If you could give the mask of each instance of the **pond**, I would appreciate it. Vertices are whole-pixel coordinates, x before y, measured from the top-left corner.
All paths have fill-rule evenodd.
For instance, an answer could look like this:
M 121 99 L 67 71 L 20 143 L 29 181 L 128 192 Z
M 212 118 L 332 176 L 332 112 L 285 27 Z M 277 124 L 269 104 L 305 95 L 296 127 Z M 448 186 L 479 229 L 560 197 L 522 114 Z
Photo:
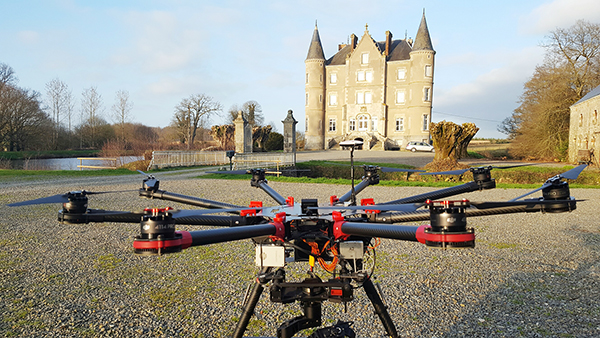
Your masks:
M 81 161 L 77 158 L 52 158 L 50 159 L 33 159 L 17 160 L 5 161 L 1 164 L 4 168 L 11 169 L 40 170 L 81 170 L 77 166 L 81 164 Z M 112 161 L 92 160 L 83 160 L 83 165 L 104 166 L 110 166 Z M 120 157 L 117 157 L 118 163 L 123 164 L 144 159 L 140 156 L 124 156 Z M 83 170 L 89 170 L 88 168 Z

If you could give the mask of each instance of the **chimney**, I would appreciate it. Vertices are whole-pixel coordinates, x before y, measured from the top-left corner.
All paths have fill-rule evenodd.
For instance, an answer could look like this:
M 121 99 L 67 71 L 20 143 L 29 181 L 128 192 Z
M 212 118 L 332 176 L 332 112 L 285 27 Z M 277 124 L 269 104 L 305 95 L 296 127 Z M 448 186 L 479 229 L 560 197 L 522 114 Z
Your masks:
M 348 45 L 346 44 L 339 44 L 338 47 L 338 51 L 340 51 L 345 47 Z
M 351 47 L 351 51 L 355 51 L 354 50 L 356 47 L 358 40 L 357 36 L 354 34 L 352 34 L 350 38 L 351 42 L 350 40 Z
M 392 43 L 392 34 L 390 31 L 386 31 L 385 51 L 385 55 L 388 56 L 390 52 Z

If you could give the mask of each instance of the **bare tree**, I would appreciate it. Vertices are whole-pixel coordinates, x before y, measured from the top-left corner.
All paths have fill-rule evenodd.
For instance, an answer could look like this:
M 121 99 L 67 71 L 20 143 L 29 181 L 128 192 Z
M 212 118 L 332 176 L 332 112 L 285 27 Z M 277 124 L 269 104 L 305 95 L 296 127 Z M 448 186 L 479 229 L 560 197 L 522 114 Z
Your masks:
M 70 102 L 67 102 L 67 96 L 69 92 L 67 85 L 59 79 L 55 78 L 46 84 L 46 102 L 49 109 L 51 118 L 52 118 L 54 131 L 52 135 L 52 146 L 56 149 L 58 145 L 58 140 L 61 122 L 64 117 L 62 115 L 67 115 L 67 112 Z
M 112 107 L 113 117 L 116 122 L 120 125 L 121 133 L 120 137 L 122 142 L 125 138 L 125 125 L 130 119 L 130 115 L 133 104 L 129 99 L 129 95 L 128 91 L 124 90 L 118 90 L 116 94 L 115 102 Z
M 187 98 L 182 100 L 179 105 L 175 107 L 175 112 L 172 123 L 177 129 L 181 141 L 187 144 L 187 149 L 189 149 L 194 142 L 198 128 L 203 127 L 208 123 L 211 116 L 215 115 L 219 115 L 222 110 L 222 105 L 211 97 L 205 94 L 195 94 Z
M 242 115 L 248 122 L 252 126 L 262 126 L 264 122 L 264 117 L 262 113 L 262 106 L 256 101 L 252 100 L 244 103 L 241 108 L 237 105 L 234 104 L 228 111 L 228 123 L 232 123 L 237 117 L 240 110 L 242 111 Z
M 83 91 L 82 96 L 81 108 L 82 120 L 82 125 L 85 125 L 89 128 L 79 128 L 82 130 L 89 130 L 90 133 L 89 138 L 91 147 L 96 147 L 95 140 L 98 127 L 102 124 L 103 121 L 101 117 L 102 113 L 102 100 L 101 96 L 97 91 L 96 87 L 91 87 Z

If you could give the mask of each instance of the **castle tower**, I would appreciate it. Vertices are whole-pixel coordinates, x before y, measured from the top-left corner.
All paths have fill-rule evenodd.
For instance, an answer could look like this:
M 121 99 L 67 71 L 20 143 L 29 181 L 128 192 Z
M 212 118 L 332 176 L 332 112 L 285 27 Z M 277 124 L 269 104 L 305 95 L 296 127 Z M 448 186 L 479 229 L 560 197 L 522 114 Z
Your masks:
M 422 19 L 416 35 L 415 40 L 410 53 L 410 59 L 414 69 L 419 70 L 411 73 L 411 87 L 414 88 L 415 98 L 412 105 L 409 109 L 409 114 L 416 116 L 420 115 L 420 118 L 414 120 L 410 129 L 421 131 L 423 139 L 429 138 L 429 125 L 431 122 L 431 118 L 433 87 L 434 55 L 435 55 L 425 17 L 425 12 L 423 11 Z
M 306 72 L 305 77 L 305 110 L 306 122 L 305 120 L 306 130 L 305 134 L 306 140 L 305 149 L 310 150 L 320 150 L 324 149 L 324 130 L 325 108 L 325 59 L 322 46 L 319 35 L 316 24 L 305 63 Z

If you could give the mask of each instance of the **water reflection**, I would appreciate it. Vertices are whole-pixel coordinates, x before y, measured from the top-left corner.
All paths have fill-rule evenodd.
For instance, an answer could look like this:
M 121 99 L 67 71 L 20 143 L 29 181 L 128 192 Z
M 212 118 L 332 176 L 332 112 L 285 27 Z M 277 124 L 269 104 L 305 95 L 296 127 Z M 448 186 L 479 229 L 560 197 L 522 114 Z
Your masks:
M 7 161 L 2 163 L 4 168 L 11 169 L 40 170 L 81 170 L 77 166 L 81 164 L 81 161 L 77 158 L 54 158 L 52 159 L 35 159 L 17 160 Z M 82 165 L 107 166 L 112 165 L 114 161 L 90 160 L 84 160 Z M 134 156 L 125 156 L 121 157 L 118 157 L 118 165 L 120 165 L 135 161 L 142 160 L 144 157 Z

